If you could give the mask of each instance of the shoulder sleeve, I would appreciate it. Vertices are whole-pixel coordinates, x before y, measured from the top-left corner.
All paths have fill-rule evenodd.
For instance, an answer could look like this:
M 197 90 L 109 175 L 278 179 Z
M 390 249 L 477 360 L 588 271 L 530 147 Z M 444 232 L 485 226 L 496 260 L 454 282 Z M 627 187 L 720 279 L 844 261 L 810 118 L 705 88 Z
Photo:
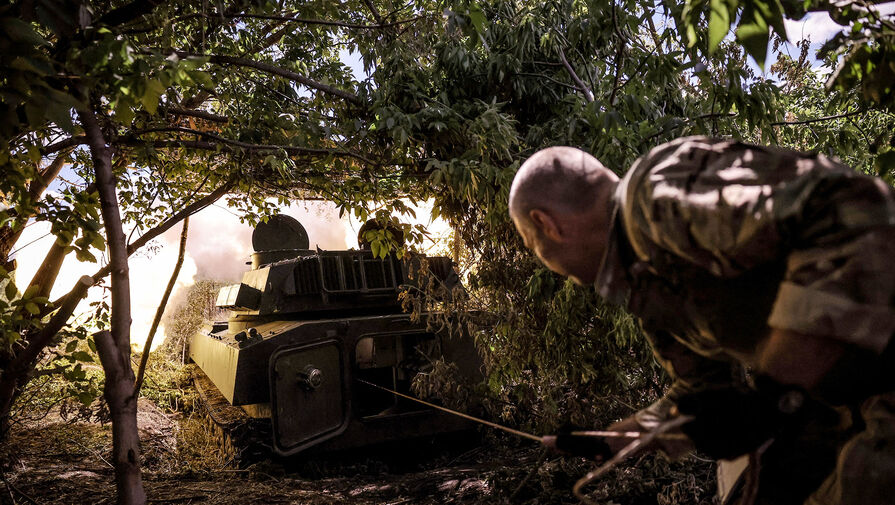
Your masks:
M 720 276 L 727 277 L 735 276 L 754 266 L 779 258 L 798 232 L 798 224 L 805 211 L 805 203 L 820 182 L 819 173 L 828 176 L 847 174 L 851 170 L 822 156 L 814 156 L 783 149 L 759 147 L 737 142 L 699 137 L 689 137 L 659 146 L 637 162 L 626 180 L 623 216 L 627 232 L 639 255 L 649 257 L 649 248 L 660 248 Z
M 822 155 L 810 155 L 784 149 L 754 146 L 731 141 L 690 137 L 657 147 L 636 163 L 624 181 L 623 222 L 631 245 L 644 262 L 666 252 L 722 277 L 734 277 L 766 263 L 785 262 L 786 272 L 767 322 L 770 327 L 792 330 L 808 335 L 828 337 L 880 353 L 895 332 L 895 271 L 889 267 L 895 248 L 895 192 L 879 178 L 863 175 Z

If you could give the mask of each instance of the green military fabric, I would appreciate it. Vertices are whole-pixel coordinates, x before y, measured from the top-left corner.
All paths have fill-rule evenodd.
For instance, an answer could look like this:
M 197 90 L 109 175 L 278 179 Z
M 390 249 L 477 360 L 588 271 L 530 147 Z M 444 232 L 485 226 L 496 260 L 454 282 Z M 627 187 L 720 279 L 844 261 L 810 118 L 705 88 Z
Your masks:
M 756 146 L 728 140 L 689 136 L 657 147 L 635 162 L 617 189 L 611 238 L 595 284 L 602 297 L 623 304 L 638 317 L 660 362 L 675 380 L 667 398 L 743 380 L 743 366 L 754 362 L 756 348 L 772 327 L 838 340 L 854 350 L 853 371 L 864 365 L 875 367 L 874 380 L 882 376 L 890 386 L 894 371 L 876 362 L 895 332 L 895 271 L 889 259 L 895 257 L 895 197 L 891 188 L 878 179 L 858 173 L 826 157 L 777 148 Z M 819 436 L 827 437 L 823 457 L 818 457 L 810 479 L 795 487 L 816 486 L 833 467 L 836 455 L 852 431 L 826 426 L 805 429 L 805 441 L 793 441 L 793 451 L 812 446 Z M 893 389 L 847 377 L 830 387 L 836 392 L 824 400 L 849 403 L 854 410 L 869 396 Z M 800 470 L 768 460 L 767 482 L 793 475 Z M 842 450 L 839 470 L 826 486 L 832 490 L 847 487 L 843 467 L 855 467 Z M 780 462 L 786 461 L 784 444 L 777 444 L 770 456 Z M 857 461 L 869 454 L 856 442 L 850 458 Z M 867 431 L 859 435 L 886 445 L 886 440 Z M 868 415 L 888 403 L 878 401 Z M 853 503 L 825 499 L 813 503 Z M 884 424 L 893 418 L 878 414 Z M 796 503 L 790 496 L 779 503 Z M 805 499 L 805 489 L 795 494 Z

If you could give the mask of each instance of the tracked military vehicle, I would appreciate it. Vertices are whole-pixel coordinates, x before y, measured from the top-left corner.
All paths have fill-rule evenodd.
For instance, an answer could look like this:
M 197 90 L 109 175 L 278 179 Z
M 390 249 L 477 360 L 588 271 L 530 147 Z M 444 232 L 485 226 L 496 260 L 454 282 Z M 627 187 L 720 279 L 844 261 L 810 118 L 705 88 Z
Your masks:
M 480 380 L 479 360 L 471 340 L 427 329 L 427 313 L 417 322 L 401 310 L 399 293 L 419 277 L 411 272 L 422 267 L 449 288 L 459 282 L 448 258 L 376 258 L 362 243 L 361 250 L 327 251 L 309 250 L 309 237 L 298 221 L 281 214 L 255 227 L 251 269 L 243 274 L 242 282 L 221 288 L 215 305 L 230 310 L 229 321 L 211 323 L 191 338 L 190 357 L 199 366 L 196 381 L 209 413 L 235 457 L 241 458 L 246 450 L 257 452 L 259 443 L 282 457 L 306 451 L 328 451 L 448 432 L 468 428 L 464 421 L 369 386 L 373 384 L 408 394 L 415 374 L 424 373 L 436 358 L 454 363 L 467 380 Z

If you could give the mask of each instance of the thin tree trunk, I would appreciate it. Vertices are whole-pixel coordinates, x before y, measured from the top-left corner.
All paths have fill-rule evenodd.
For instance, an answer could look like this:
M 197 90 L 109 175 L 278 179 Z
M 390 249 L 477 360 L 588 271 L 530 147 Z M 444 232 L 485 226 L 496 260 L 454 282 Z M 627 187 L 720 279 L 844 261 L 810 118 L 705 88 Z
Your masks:
M 130 341 L 131 309 L 127 243 L 121 220 L 116 191 L 116 182 L 111 163 L 111 149 L 106 146 L 106 140 L 92 110 L 79 110 L 78 114 L 88 141 L 96 175 L 96 182 L 109 252 L 111 272 L 111 311 L 110 332 L 101 332 L 95 339 L 106 377 L 104 393 L 112 415 L 113 427 L 113 456 L 119 505 L 145 505 L 146 497 L 141 480 L 139 438 L 136 419 L 137 406 L 133 391 L 134 374 L 130 364 Z
M 69 251 L 67 249 L 70 243 L 60 243 L 58 237 L 57 240 L 53 243 L 44 260 L 34 275 L 29 286 L 38 285 L 39 289 L 35 296 L 48 297 L 54 285 L 63 262 Z
M 139 394 L 150 353 L 152 343 L 164 312 L 171 293 L 181 269 L 184 259 L 188 234 L 189 216 L 184 219 L 180 240 L 178 258 L 171 277 L 156 312 L 143 350 L 135 384 L 134 385 L 134 397 L 139 399 Z
M 118 505 L 142 505 L 146 503 L 146 497 L 142 485 L 140 466 L 139 434 L 137 423 L 137 400 L 133 393 L 134 376 L 129 357 L 123 356 L 111 332 L 107 330 L 94 334 L 94 340 L 105 375 L 104 394 L 111 414 L 113 442 L 113 460 L 115 472 Z

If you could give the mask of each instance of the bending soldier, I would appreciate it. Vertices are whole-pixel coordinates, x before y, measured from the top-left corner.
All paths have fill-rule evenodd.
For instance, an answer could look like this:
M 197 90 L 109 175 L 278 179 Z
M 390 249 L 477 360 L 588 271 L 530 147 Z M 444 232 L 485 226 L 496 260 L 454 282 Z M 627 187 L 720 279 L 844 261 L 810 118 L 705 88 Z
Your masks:
M 892 338 L 895 329 L 895 271 L 890 262 L 895 255 L 895 194 L 879 179 L 860 174 L 826 157 L 705 137 L 688 137 L 658 146 L 636 161 L 622 180 L 591 156 L 572 147 L 542 149 L 525 162 L 514 179 L 510 195 L 510 214 L 525 243 L 548 268 L 581 284 L 593 284 L 604 299 L 622 304 L 637 316 L 657 358 L 674 380 L 664 399 L 611 427 L 617 430 L 647 430 L 681 412 L 695 418 L 682 429 L 697 449 L 719 459 L 732 459 L 745 454 L 762 452 L 757 504 L 890 504 L 895 493 L 895 375 Z M 686 447 L 657 447 L 676 456 Z M 625 443 L 607 439 L 611 451 Z

